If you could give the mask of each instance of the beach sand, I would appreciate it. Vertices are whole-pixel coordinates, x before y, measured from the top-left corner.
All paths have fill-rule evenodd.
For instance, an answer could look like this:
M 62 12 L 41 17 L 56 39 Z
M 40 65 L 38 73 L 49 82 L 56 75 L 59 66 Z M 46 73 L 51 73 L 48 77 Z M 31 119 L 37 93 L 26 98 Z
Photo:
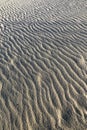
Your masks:
M 4 0 L 0 2 L 0 130 L 87 130 L 87 14 L 87 2 L 84 0 L 34 0 Z

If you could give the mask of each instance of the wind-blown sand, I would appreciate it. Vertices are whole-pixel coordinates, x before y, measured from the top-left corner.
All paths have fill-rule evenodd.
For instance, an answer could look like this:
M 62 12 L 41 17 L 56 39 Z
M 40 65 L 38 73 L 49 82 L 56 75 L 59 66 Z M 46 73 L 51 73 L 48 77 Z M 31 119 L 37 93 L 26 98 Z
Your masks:
M 74 0 L 70 1 L 66 0 L 21 0 L 4 0 L 0 2 L 0 130 L 87 130 L 87 15 L 87 2 L 84 0 Z

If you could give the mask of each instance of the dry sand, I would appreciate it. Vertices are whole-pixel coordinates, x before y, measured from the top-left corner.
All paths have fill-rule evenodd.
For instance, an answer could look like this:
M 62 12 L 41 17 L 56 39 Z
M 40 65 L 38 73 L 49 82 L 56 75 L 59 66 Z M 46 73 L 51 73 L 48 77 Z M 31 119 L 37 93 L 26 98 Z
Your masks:
M 86 0 L 1 0 L 0 3 L 0 130 L 87 130 L 87 15 L 87 4 Z

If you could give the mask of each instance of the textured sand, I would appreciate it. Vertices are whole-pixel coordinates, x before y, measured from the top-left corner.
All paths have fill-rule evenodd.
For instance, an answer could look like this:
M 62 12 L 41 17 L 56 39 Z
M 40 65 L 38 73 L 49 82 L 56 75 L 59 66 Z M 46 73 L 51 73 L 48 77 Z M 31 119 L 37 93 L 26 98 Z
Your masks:
M 0 3 L 0 130 L 87 130 L 87 15 L 87 2 L 84 0 L 18 0 L 1 0 Z

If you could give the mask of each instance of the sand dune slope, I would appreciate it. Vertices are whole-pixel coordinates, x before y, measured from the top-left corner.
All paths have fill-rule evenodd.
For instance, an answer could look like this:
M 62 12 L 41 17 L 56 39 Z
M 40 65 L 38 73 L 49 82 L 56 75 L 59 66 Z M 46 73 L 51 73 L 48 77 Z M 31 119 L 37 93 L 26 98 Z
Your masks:
M 0 130 L 87 130 L 87 21 L 81 19 L 77 20 L 73 17 L 69 19 L 57 20 L 57 19 L 49 21 L 44 20 L 38 21 L 40 20 L 30 22 L 26 17 L 26 19 L 15 20 L 12 18 L 9 20 L 2 11 L 3 16 L 0 20 Z

